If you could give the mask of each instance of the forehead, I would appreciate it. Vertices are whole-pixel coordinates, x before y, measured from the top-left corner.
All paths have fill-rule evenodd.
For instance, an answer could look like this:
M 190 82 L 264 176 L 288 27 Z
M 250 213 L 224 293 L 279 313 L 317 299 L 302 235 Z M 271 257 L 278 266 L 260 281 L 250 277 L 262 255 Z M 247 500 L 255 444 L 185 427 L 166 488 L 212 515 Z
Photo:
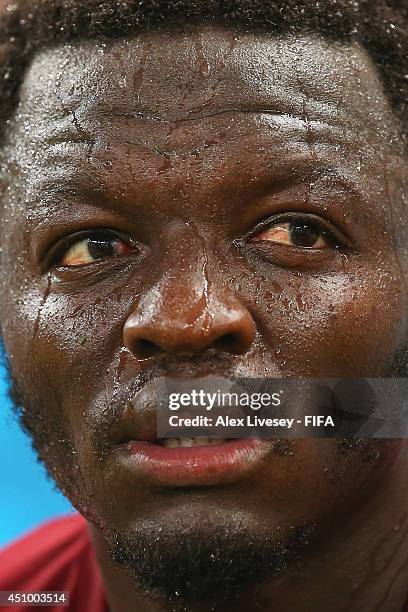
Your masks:
M 130 38 L 107 42 L 89 42 L 46 50 L 35 57 L 22 87 L 17 119 L 26 135 L 28 123 L 32 140 L 41 141 L 45 135 L 61 128 L 65 120 L 72 123 L 74 112 L 100 124 L 108 117 L 134 116 L 151 122 L 195 120 L 228 112 L 262 112 L 325 124 L 345 130 L 381 145 L 397 139 L 398 128 L 375 67 L 364 50 L 356 44 L 345 46 L 310 36 L 286 37 L 241 32 L 206 26 L 182 32 L 154 31 Z

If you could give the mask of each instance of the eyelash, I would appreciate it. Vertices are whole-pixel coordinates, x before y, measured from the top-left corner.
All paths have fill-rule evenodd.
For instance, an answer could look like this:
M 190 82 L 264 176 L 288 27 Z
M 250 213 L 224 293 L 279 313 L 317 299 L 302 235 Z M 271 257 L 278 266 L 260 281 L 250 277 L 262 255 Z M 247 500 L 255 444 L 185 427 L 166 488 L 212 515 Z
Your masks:
M 128 237 L 113 230 L 106 229 L 102 228 L 103 229 L 85 230 L 74 234 L 57 244 L 53 250 L 48 260 L 48 265 L 52 267 L 65 267 L 62 265 L 58 264 L 73 245 L 87 239 L 96 238 L 108 240 L 112 241 L 119 240 L 127 244 L 131 244 L 131 241 Z M 95 262 L 91 262 L 83 265 L 85 266 L 102 260 L 96 260 Z
M 348 239 L 328 221 L 325 220 L 311 213 L 301 213 L 293 212 L 274 215 L 261 220 L 255 227 L 246 234 L 241 242 L 248 242 L 258 234 L 271 228 L 278 223 L 287 223 L 295 220 L 298 221 L 316 225 L 320 229 L 323 236 L 336 248 L 346 248 L 350 246 Z

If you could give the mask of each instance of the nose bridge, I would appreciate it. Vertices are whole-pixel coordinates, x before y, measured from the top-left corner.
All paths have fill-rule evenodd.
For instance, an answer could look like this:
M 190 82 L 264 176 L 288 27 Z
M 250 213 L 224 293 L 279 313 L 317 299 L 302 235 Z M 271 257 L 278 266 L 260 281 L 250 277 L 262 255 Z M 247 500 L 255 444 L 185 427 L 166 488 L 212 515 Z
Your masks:
M 208 309 L 209 277 L 209 249 L 198 228 L 188 223 L 182 222 L 170 228 L 165 239 L 166 245 L 162 251 L 161 274 L 152 288 L 143 298 L 140 305 L 145 313 L 149 302 L 154 305 L 155 318 L 160 325 L 170 320 L 179 327 L 190 326 L 198 319 L 204 316 Z
M 158 353 L 197 352 L 212 346 L 231 352 L 240 353 L 245 352 L 254 339 L 255 325 L 251 315 L 239 301 L 238 297 L 226 289 L 222 282 L 221 263 L 216 256 L 216 252 L 197 231 L 189 231 L 165 252 L 161 267 L 163 271 L 160 277 L 141 297 L 137 307 L 127 320 L 124 327 L 124 343 L 136 356 L 146 358 Z
M 171 325 L 181 330 L 193 326 L 198 321 L 207 317 L 209 309 L 209 296 L 208 263 L 206 258 L 198 247 L 195 253 L 188 256 L 180 249 L 175 261 L 172 257 L 171 267 L 165 266 L 165 271 L 153 286 L 142 296 L 137 309 L 138 317 L 159 327 Z

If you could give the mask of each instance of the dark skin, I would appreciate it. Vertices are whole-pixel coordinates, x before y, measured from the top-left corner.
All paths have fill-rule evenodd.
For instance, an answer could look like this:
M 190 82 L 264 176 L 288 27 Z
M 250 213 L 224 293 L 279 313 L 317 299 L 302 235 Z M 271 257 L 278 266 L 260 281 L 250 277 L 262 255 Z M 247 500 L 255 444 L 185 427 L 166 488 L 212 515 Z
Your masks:
M 20 399 L 32 417 L 31 426 L 42 457 L 61 488 L 92 525 L 92 534 L 113 612 L 166 610 L 164 600 L 139 595 L 132 579 L 107 554 L 116 535 L 160 533 L 157 546 L 177 547 L 192 536 L 211 541 L 217 528 L 226 542 L 240 542 L 240 532 L 285 544 L 295 529 L 308 525 L 314 534 L 303 557 L 289 560 L 286 571 L 249 587 L 234 604 L 219 604 L 217 609 L 311 612 L 317 610 L 372 612 L 401 610 L 406 598 L 407 447 L 403 440 L 365 441 L 347 448 L 336 440 L 297 440 L 285 446 L 275 444 L 256 472 L 228 486 L 166 490 L 139 479 L 117 460 L 113 446 L 129 427 L 142 430 L 145 412 L 129 408 L 127 400 L 155 375 L 196 377 L 211 374 L 262 377 L 373 377 L 390 375 L 407 342 L 407 305 L 404 192 L 406 165 L 397 119 L 393 115 L 372 62 L 359 46 L 343 47 L 310 37 L 279 39 L 269 35 L 246 35 L 216 27 L 196 27 L 183 34 L 156 32 L 102 45 L 91 42 L 49 50 L 36 57 L 23 83 L 20 107 L 10 127 L 6 161 L 2 242 L 3 254 L 2 333 Z M 293 243 L 292 222 L 308 226 L 306 246 Z M 103 243 L 104 257 L 95 256 L 85 239 L 90 235 Z M 208 604 L 186 604 L 186 609 L 209 609 Z

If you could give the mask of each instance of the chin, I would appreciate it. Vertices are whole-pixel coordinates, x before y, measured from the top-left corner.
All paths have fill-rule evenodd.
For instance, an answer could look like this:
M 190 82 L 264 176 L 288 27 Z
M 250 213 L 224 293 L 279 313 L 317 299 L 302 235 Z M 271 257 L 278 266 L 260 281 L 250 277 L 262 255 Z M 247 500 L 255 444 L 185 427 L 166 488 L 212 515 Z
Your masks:
M 250 515 L 219 508 L 207 514 L 205 521 L 202 513 L 194 513 L 194 506 L 170 510 L 163 515 L 161 521 L 139 520 L 124 532 L 120 533 L 110 530 L 108 537 L 111 557 L 133 581 L 137 590 L 154 598 L 184 605 L 204 605 L 209 609 L 227 601 L 231 601 L 240 594 L 268 578 L 281 574 L 293 560 L 298 559 L 312 544 L 315 530 L 313 524 L 303 524 L 296 527 L 267 526 Z

